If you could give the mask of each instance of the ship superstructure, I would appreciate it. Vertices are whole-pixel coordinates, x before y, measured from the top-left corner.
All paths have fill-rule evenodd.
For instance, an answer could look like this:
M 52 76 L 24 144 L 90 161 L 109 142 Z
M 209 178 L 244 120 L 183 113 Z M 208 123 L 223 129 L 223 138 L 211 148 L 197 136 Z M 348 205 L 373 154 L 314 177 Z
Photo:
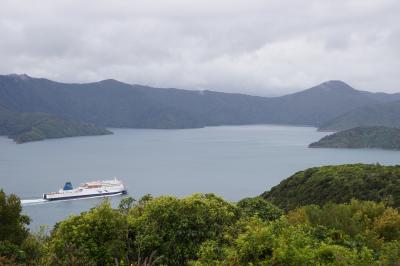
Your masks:
M 81 184 L 79 187 L 75 188 L 74 189 L 71 182 L 66 182 L 63 188 L 57 192 L 43 193 L 43 199 L 51 201 L 54 200 L 62 200 L 80 198 L 102 196 L 107 196 L 121 194 L 126 194 L 127 190 L 122 182 L 116 178 L 110 180 L 106 180 L 89 182 Z

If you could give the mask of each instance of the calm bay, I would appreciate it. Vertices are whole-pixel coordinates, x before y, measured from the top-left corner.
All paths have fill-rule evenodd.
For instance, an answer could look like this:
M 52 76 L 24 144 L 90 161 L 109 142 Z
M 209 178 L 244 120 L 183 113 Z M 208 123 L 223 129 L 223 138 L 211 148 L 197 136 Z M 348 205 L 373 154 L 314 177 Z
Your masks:
M 378 163 L 386 165 L 400 164 L 400 152 L 394 151 L 358 149 L 308 149 L 308 144 L 319 139 L 328 133 L 317 132 L 315 128 L 268 125 L 256 125 L 254 126 L 225 126 L 196 129 L 174 130 L 111 129 L 115 135 L 88 137 L 80 137 L 49 140 L 18 145 L 5 137 L 0 137 L 0 186 L 8 193 L 15 193 L 22 199 L 39 199 L 44 192 L 57 191 L 67 181 L 71 181 L 75 186 L 87 181 L 105 179 L 116 176 L 124 181 L 131 197 L 139 198 L 145 194 L 183 196 L 198 192 L 218 194 L 228 200 L 235 201 L 245 197 L 255 196 L 270 188 L 297 171 L 316 166 L 349 163 Z M 69 216 L 90 209 L 103 200 L 99 198 L 91 199 L 24 205 L 22 210 L 32 218 L 31 229 L 36 230 L 40 224 L 50 225 Z M 117 196 L 110 199 L 114 206 L 118 203 L 121 197 Z

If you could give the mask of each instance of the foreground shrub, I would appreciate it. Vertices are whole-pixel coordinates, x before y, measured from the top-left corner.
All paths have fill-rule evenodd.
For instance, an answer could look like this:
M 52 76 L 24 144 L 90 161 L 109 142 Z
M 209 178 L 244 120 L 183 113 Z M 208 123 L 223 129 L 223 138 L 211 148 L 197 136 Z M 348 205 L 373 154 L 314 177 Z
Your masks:
M 35 238 L 31 236 L 27 227 L 30 221 L 29 217 L 21 214 L 22 209 L 20 199 L 16 196 L 12 194 L 7 196 L 4 191 L 0 189 L 0 253 L 1 261 L 0 265 L 4 264 L 5 265 L 12 263 L 18 264 L 34 262 L 41 256 L 41 246 L 37 243 Z
M 194 265 L 295 265 L 366 265 L 374 263 L 372 250 L 366 248 L 358 249 L 339 245 L 334 243 L 334 240 L 328 237 L 330 234 L 328 229 L 315 228 L 304 224 L 298 225 L 290 225 L 285 218 L 271 222 L 263 222 L 257 219 L 249 220 L 244 232 L 240 233 L 233 242 L 221 247 L 212 246 L 208 243 L 200 249 L 199 260 L 190 262 Z M 214 250 L 222 250 L 223 255 L 218 257 L 212 256 Z M 322 229 L 326 237 L 319 238 Z M 203 251 L 208 249 L 208 253 Z
M 304 206 L 288 213 L 287 217 L 290 223 L 295 224 L 309 224 L 313 226 L 321 225 L 330 228 L 339 230 L 354 238 L 360 239 L 364 239 L 364 244 L 374 248 L 378 247 L 384 242 L 388 242 L 394 240 L 400 240 L 400 214 L 397 210 L 390 207 L 386 207 L 383 203 L 378 203 L 370 201 L 363 201 L 353 200 L 347 204 L 334 204 L 330 203 L 321 207 L 314 205 Z
M 111 208 L 110 203 L 106 201 L 99 206 L 77 216 L 73 216 L 57 224 L 51 235 L 50 239 L 48 243 L 46 263 L 52 265 L 73 265 L 77 264 L 96 265 L 107 265 L 126 260 L 127 256 L 127 231 L 128 229 L 126 217 L 118 211 Z
M 183 265 L 190 259 L 195 259 L 200 246 L 204 241 L 209 240 L 222 241 L 224 232 L 237 221 L 239 214 L 235 206 L 212 194 L 196 194 L 189 197 L 181 199 L 168 196 L 161 197 L 150 200 L 144 205 L 132 208 L 128 217 L 137 256 L 148 257 L 153 251 L 157 250 L 157 255 L 162 256 L 162 262 L 171 265 Z
M 242 216 L 251 217 L 255 216 L 259 218 L 264 221 L 271 221 L 275 220 L 279 218 L 284 214 L 283 210 L 277 207 L 263 198 L 261 197 L 257 197 L 253 198 L 246 198 L 239 201 L 237 205 L 240 209 Z

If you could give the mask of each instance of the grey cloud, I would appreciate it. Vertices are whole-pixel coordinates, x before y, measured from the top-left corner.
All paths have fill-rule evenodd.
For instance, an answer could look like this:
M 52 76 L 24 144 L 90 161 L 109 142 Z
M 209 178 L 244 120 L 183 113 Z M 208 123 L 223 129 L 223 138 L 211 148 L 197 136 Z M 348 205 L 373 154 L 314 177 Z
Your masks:
M 208 89 L 264 95 L 278 95 L 306 88 L 329 79 L 342 79 L 357 88 L 375 91 L 399 92 L 400 46 L 400 2 L 393 0 L 243 0 L 218 1 L 200 0 L 185 1 L 181 0 L 113 1 L 44 0 L 38 1 L 2 0 L 0 4 L 0 72 L 4 74 L 17 72 L 69 82 L 84 82 L 113 78 L 128 82 L 164 87 L 176 87 L 190 89 Z

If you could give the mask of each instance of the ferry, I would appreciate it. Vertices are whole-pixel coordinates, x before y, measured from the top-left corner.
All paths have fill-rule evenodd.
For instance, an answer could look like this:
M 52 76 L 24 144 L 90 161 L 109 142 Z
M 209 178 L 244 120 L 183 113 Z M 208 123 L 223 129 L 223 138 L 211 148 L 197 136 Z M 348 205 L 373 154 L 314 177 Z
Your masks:
M 84 183 L 77 187 L 78 188 L 73 188 L 72 183 L 68 181 L 65 183 L 64 187 L 57 192 L 43 193 L 43 199 L 49 201 L 62 200 L 91 197 L 106 196 L 122 194 L 126 194 L 127 190 L 122 182 L 116 178 L 110 180 L 96 181 Z

